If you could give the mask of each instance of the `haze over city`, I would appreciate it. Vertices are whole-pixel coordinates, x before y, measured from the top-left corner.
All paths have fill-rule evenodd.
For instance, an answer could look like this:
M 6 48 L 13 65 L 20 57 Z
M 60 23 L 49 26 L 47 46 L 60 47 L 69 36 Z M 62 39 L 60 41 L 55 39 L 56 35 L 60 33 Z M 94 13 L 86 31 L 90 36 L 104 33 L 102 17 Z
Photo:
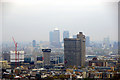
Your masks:
M 0 5 L 0 18 L 1 16 L 0 23 L 0 76 L 0 80 L 2 79 L 7 80 L 5 79 L 12 80 L 48 80 L 75 80 L 79 79 L 88 80 L 99 80 L 97 79 L 106 80 L 119 80 L 120 76 L 120 43 L 118 40 L 118 34 L 119 30 L 118 29 L 120 16 L 119 18 L 118 14 L 120 14 L 120 4 L 119 0 L 1 0 Z
M 56 0 L 41 0 L 37 1 L 37 0 L 33 2 L 32 0 L 2 0 L 2 15 L 3 13 L 2 22 L 2 40 L 5 41 L 12 41 L 12 36 L 14 36 L 17 41 L 31 41 L 34 39 L 38 41 L 42 40 L 43 41 L 49 41 L 49 32 L 54 30 L 54 28 L 58 28 L 60 30 L 61 40 L 62 42 L 62 35 L 64 30 L 68 30 L 70 32 L 70 36 L 75 35 L 79 32 L 83 32 L 86 36 L 90 36 L 90 39 L 93 41 L 99 41 L 103 40 L 104 37 L 108 37 L 112 40 L 116 41 L 118 38 L 118 23 L 117 5 L 117 1 L 119 0 L 111 0 L 111 2 L 107 0 L 96 0 L 98 1 L 92 0 Z

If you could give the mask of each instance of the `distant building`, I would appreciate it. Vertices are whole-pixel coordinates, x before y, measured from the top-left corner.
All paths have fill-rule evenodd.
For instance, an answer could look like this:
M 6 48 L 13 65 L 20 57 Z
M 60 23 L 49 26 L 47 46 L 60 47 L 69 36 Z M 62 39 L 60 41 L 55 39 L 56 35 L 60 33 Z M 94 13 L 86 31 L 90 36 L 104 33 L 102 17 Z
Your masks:
M 49 66 L 50 64 L 50 57 L 51 49 L 42 49 L 43 55 L 43 65 L 45 66 Z
M 103 42 L 104 48 L 109 48 L 110 46 L 110 41 L 109 37 L 105 38 L 104 38 Z
M 37 61 L 43 61 L 43 57 L 41 56 L 37 56 Z
M 50 56 L 50 61 L 52 65 L 55 64 L 64 64 L 64 55 L 60 54 L 62 55 L 52 56 Z
M 98 60 L 95 56 L 95 58 L 92 59 L 94 60 L 89 61 L 89 66 L 96 66 L 103 67 L 107 67 L 108 66 L 108 62 L 104 60 Z
M 90 45 L 90 37 L 88 36 L 86 36 L 86 47 L 89 47 Z
M 85 44 L 85 34 L 84 36 L 82 32 L 79 32 L 79 34 L 77 34 L 77 38 L 65 38 L 64 41 L 64 53 L 65 65 L 66 67 L 73 66 L 84 66 L 85 64 L 85 47 L 86 49 Z
M 37 68 L 42 68 L 43 66 L 43 57 L 41 56 L 37 56 Z
M 69 31 L 64 31 L 63 34 L 63 40 L 64 42 L 64 38 L 69 38 Z
M 51 46 L 56 48 L 60 48 L 61 47 L 60 40 L 60 31 L 57 29 L 53 30 L 55 31 L 50 31 L 49 36 L 50 47 Z
M 33 40 L 32 42 L 32 46 L 35 47 L 36 47 L 36 40 Z
M 49 34 L 49 42 L 52 43 L 53 41 L 53 35 L 54 37 L 53 32 L 54 31 L 50 31 Z
M 3 59 L 8 61 L 9 63 L 10 61 L 10 52 L 8 52 L 4 51 L 3 53 L 2 51 L 2 57 Z
M 77 35 L 73 35 L 73 38 L 77 38 Z
M 118 42 L 114 42 L 113 45 L 113 49 L 118 49 Z
M 0 59 L 0 69 L 3 68 L 1 69 L 11 68 L 11 67 L 8 63 L 8 61 L 6 61 L 2 60 L 2 62 Z
M 31 57 L 25 57 L 24 59 L 24 63 L 30 63 L 31 61 Z

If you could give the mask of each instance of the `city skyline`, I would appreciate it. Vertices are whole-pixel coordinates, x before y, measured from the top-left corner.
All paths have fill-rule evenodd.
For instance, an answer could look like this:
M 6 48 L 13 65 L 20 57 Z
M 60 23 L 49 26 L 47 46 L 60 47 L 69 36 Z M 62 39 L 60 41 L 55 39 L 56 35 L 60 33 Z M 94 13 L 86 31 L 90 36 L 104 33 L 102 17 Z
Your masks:
M 85 79 L 91 79 L 93 80 L 98 79 L 102 79 L 119 80 L 120 76 L 120 42 L 118 41 L 119 25 L 119 6 L 120 0 L 33 0 L 1 0 L 0 5 L 0 18 L 1 16 L 0 22 L 1 26 L 0 27 L 0 79 L 12 79 L 38 80 L 55 80 L 57 79 L 62 80 L 66 79 L 70 80 Z
M 113 43 L 113 42 L 118 42 L 118 40 L 112 40 L 110 36 L 106 36 L 101 39 L 101 40 L 93 40 L 91 39 L 92 37 L 88 35 L 86 36 L 86 39 L 88 37 L 90 38 L 90 42 L 100 42 L 101 43 L 101 42 L 104 42 L 104 40 L 105 38 L 109 38 L 110 43 Z M 32 41 L 35 40 L 36 41 L 36 43 L 39 43 L 40 42 L 43 41 L 43 42 L 50 42 L 50 33 L 53 30 L 49 31 L 48 38 L 49 38 L 48 40 L 38 40 L 38 39 L 32 39 L 32 40 L 24 41 L 23 39 L 22 41 L 16 40 L 17 42 L 21 43 L 21 42 L 27 42 L 27 43 Z M 63 33 L 60 32 L 60 42 L 63 42 L 64 39 L 63 39 L 63 33 L 65 32 L 63 31 Z M 69 35 L 69 38 L 77 38 L 77 36 L 76 36 L 80 32 L 76 33 L 77 34 Z M 0 42 L 2 41 L 2 43 L 11 43 L 11 42 L 14 42 L 12 41 L 12 37 L 11 37 L 11 40 L 5 41 L 2 40 Z M 65 30 L 65 31 L 68 31 L 68 30 Z M 69 32 L 69 34 L 72 34 Z M 53 31 L 54 31 L 54 28 Z M 60 30 L 59 30 L 60 31 Z M 84 33 L 84 32 L 83 33 Z
M 118 18 L 117 13 L 117 1 L 119 0 L 116 0 L 112 2 L 107 0 L 105 1 L 94 1 L 96 0 L 88 1 L 89 0 L 83 1 L 84 0 L 79 1 L 75 0 L 77 1 L 69 0 L 71 1 L 65 0 L 67 1 L 57 0 L 59 1 L 54 3 L 55 0 L 51 0 L 50 2 L 46 0 L 47 1 L 39 0 L 41 1 L 36 1 L 28 3 L 26 1 L 20 0 L 14 0 L 12 1 L 6 0 L 2 2 L 2 11 L 3 15 L 2 19 L 3 23 L 2 32 L 2 41 L 12 41 L 11 37 L 14 36 L 17 41 L 31 41 L 34 39 L 38 41 L 49 41 L 49 31 L 53 30 L 57 26 L 60 31 L 61 39 L 60 39 L 62 42 L 62 34 L 64 30 L 68 30 L 70 32 L 70 36 L 75 35 L 79 32 L 84 32 L 85 35 L 90 37 L 92 41 L 102 41 L 104 37 L 105 37 L 109 36 L 111 40 L 117 41 L 118 37 L 118 28 L 117 23 L 118 25 L 117 18 Z

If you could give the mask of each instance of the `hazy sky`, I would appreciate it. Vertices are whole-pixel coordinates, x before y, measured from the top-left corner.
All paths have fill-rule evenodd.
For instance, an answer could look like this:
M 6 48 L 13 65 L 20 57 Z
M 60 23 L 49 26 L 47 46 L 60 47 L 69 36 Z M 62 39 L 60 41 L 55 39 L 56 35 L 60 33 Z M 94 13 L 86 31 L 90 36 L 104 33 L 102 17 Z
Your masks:
M 38 41 L 42 40 L 49 41 L 49 31 L 55 30 L 53 29 L 57 27 L 60 31 L 61 35 L 61 41 L 62 39 L 62 35 L 64 30 L 68 30 L 71 36 L 78 33 L 78 32 L 82 31 L 86 36 L 90 36 L 90 39 L 94 41 L 96 40 L 99 41 L 103 40 L 104 37 L 108 37 L 109 36 L 111 40 L 117 40 L 118 38 L 118 23 L 117 1 L 119 0 L 2 0 L 2 15 L 3 13 L 2 22 L 2 37 L 3 41 L 12 41 L 12 36 L 14 36 L 15 40 L 18 41 L 32 41 L 33 39 Z

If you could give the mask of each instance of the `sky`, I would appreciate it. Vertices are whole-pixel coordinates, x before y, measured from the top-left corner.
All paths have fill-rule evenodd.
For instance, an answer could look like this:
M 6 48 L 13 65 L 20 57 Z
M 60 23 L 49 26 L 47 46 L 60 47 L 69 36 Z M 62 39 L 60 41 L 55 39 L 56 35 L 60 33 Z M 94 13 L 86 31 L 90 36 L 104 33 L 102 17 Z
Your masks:
M 116 41 L 118 38 L 118 19 L 117 4 L 118 0 L 2 0 L 2 27 L 0 28 L 1 30 L 2 41 L 12 41 L 12 36 L 14 37 L 16 41 L 30 41 L 34 40 L 39 41 L 49 41 L 49 32 L 55 30 L 53 29 L 58 28 L 60 31 L 60 37 L 62 42 L 62 35 L 64 30 L 68 30 L 70 34 L 70 36 L 75 35 L 79 32 L 83 32 L 86 36 L 90 36 L 91 41 L 102 41 L 104 37 L 109 37 L 110 39 L 111 40 Z

